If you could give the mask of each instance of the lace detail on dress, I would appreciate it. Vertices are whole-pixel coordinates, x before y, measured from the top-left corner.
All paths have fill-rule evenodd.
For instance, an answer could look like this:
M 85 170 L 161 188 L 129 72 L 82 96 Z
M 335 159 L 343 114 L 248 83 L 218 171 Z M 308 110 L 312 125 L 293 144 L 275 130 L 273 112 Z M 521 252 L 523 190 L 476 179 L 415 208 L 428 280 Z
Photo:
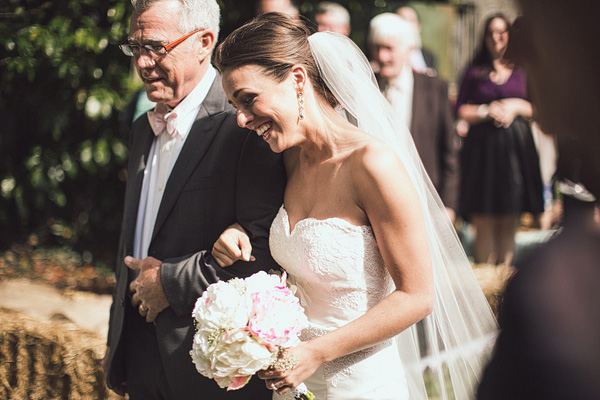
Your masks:
M 372 230 L 370 226 L 356 226 L 340 218 L 330 218 L 323 220 L 309 218 L 300 221 L 290 230 L 286 209 L 282 206 L 272 224 L 270 235 L 270 247 L 273 257 L 289 274 L 289 282 L 294 284 L 311 326 L 302 332 L 301 340 L 307 341 L 332 331 L 362 316 L 391 292 L 393 288 L 393 282 L 385 266 Z M 361 368 L 367 368 L 372 372 L 384 366 L 370 367 L 360 367 L 355 365 L 394 343 L 392 338 L 370 348 L 341 357 L 323 365 L 323 378 L 329 389 L 342 387 L 341 381 L 355 374 L 353 378 L 360 382 L 365 372 Z M 370 385 L 381 386 L 377 379 L 369 378 L 368 384 L 360 383 L 364 389 Z
M 390 339 L 369 348 L 341 357 L 326 363 L 323 366 L 326 381 L 330 382 L 335 387 L 343 379 L 350 377 L 354 371 L 352 367 L 357 363 L 365 359 L 375 353 L 392 344 L 394 340 Z M 314 327 L 310 327 L 303 330 L 300 339 L 303 341 L 307 341 L 326 334 L 329 331 Z
M 282 206 L 271 227 L 270 240 L 271 251 L 275 259 L 294 279 L 297 286 L 310 298 L 322 298 L 329 306 L 364 313 L 390 293 L 393 283 L 384 264 L 372 230 L 370 226 L 356 226 L 340 218 L 330 218 L 323 220 L 311 218 L 298 221 L 290 232 L 287 210 Z

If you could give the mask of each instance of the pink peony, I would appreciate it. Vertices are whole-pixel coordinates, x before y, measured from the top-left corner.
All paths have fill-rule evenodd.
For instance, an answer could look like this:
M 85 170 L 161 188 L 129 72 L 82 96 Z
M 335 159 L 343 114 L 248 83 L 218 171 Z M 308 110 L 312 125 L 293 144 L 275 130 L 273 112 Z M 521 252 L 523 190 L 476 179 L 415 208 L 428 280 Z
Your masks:
M 197 329 L 190 354 L 199 373 L 216 381 L 220 387 L 235 390 L 244 386 L 257 371 L 268 368 L 276 359 L 279 347 L 289 348 L 298 344 L 300 331 L 308 326 L 308 321 L 298 300 L 286 285 L 286 276 L 270 275 L 262 271 L 244 279 L 235 278 L 227 282 L 220 282 L 210 285 L 198 300 L 192 313 Z

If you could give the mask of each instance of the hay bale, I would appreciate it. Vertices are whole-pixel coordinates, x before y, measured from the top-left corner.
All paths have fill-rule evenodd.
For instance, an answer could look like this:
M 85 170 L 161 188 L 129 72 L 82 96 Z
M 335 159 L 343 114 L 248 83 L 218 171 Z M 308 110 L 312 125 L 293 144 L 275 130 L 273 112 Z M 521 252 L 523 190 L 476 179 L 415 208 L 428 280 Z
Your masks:
M 78 328 L 67 319 L 59 316 L 52 321 L 42 321 L 17 312 L 0 308 L 0 399 L 29 400 L 38 400 L 70 399 L 75 400 L 100 399 L 115 400 L 123 399 L 110 391 L 105 386 L 101 363 L 105 348 L 105 342 L 97 334 Z M 497 315 L 506 283 L 515 271 L 510 267 L 479 264 L 473 266 L 474 273 L 493 311 Z
M 473 271 L 496 317 L 498 317 L 498 313 L 500 308 L 505 287 L 508 281 L 515 271 L 514 267 L 503 265 L 475 264 L 473 267 Z
M 52 323 L 34 319 L 20 313 L 0 308 L 0 398 L 20 400 L 34 400 L 71 399 L 75 400 L 100 399 L 116 400 L 122 398 L 109 391 L 105 384 L 101 363 L 105 347 L 105 342 L 95 334 L 75 327 L 71 324 L 56 322 Z

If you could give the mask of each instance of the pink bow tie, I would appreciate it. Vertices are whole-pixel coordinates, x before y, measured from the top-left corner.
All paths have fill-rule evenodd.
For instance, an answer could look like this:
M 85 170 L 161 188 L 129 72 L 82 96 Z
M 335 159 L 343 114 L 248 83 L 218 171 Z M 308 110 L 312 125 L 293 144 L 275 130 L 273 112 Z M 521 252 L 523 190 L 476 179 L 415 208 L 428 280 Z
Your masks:
M 163 132 L 166 128 L 167 133 L 173 137 L 175 137 L 177 133 L 176 126 L 176 122 L 177 114 L 169 110 L 169 108 L 166 104 L 162 103 L 158 103 L 153 111 L 148 111 L 147 115 L 151 126 L 154 133 L 157 136 Z

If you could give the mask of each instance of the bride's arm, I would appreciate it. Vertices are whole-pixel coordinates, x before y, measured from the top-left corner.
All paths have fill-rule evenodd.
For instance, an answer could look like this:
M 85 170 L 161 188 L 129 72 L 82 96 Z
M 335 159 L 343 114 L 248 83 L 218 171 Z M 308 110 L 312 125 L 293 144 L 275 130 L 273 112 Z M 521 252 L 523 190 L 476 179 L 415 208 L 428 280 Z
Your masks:
M 431 312 L 433 305 L 433 281 L 429 249 L 422 210 L 418 196 L 401 162 L 391 150 L 379 144 L 367 145 L 353 162 L 353 174 L 358 204 L 365 212 L 376 237 L 377 243 L 387 269 L 395 284 L 395 290 L 387 297 L 363 316 L 332 333 L 330 337 L 324 338 L 317 348 L 327 354 L 326 361 L 369 347 L 383 340 L 396 335 L 420 320 Z
M 353 158 L 353 182 L 349 182 L 356 188 L 357 204 L 364 210 L 372 227 L 385 264 L 395 284 L 395 290 L 387 297 L 361 317 L 334 331 L 300 345 L 292 350 L 299 361 L 294 369 L 281 373 L 269 371 L 260 373 L 261 377 L 280 386 L 284 383 L 293 387 L 307 378 L 323 363 L 374 345 L 381 341 L 396 335 L 420 320 L 432 311 L 434 300 L 432 270 L 424 220 L 418 196 L 401 162 L 391 150 L 379 144 L 371 144 Z M 282 389 L 279 393 L 284 393 L 289 389 Z

